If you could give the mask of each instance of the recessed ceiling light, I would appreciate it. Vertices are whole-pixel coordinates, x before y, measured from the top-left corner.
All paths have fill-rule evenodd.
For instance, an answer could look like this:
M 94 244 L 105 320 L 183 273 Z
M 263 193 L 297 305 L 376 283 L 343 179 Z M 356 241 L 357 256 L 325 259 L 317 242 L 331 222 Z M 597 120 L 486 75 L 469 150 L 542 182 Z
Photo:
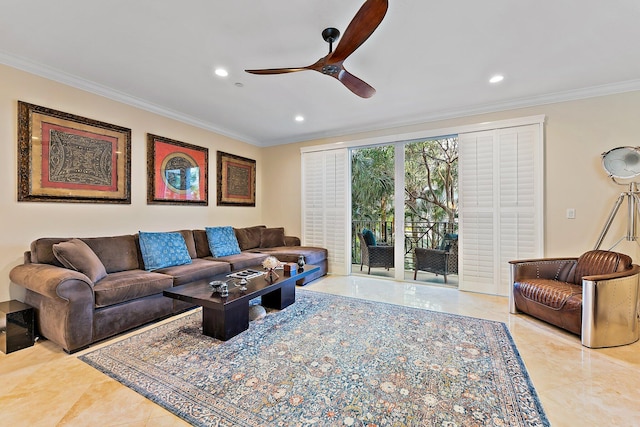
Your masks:
M 504 80 L 504 76 L 502 75 L 494 75 L 494 76 L 490 78 L 489 82 L 494 84 L 497 83 L 498 83 Z
M 218 68 L 214 71 L 216 75 L 220 77 L 224 77 L 228 76 L 228 71 L 222 68 Z
M 299 122 L 303 122 L 305 120 L 303 116 L 302 115 L 298 115 L 295 117 L 295 121 Z
M 239 82 L 237 82 L 233 84 L 237 87 L 241 87 L 240 88 L 244 86 L 243 83 Z

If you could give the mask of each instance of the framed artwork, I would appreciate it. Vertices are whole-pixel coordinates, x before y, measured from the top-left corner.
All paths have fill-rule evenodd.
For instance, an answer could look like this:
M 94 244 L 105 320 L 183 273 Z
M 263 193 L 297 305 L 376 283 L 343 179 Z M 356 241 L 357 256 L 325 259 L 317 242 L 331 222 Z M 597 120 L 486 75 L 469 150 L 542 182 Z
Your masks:
M 18 201 L 108 203 L 130 204 L 131 138 L 131 130 L 126 128 L 24 102 L 18 100 Z
M 147 167 L 148 171 L 147 200 L 148 204 L 166 204 L 208 205 L 208 149 L 152 134 L 147 134 Z
M 256 161 L 254 160 L 218 151 L 217 154 L 217 205 L 222 206 L 255 206 L 256 172 Z

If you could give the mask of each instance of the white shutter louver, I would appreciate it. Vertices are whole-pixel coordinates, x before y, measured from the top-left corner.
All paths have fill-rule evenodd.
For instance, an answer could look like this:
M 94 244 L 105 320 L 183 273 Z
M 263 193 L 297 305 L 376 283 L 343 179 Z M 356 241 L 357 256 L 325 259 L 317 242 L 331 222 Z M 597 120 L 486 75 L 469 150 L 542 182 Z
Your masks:
M 325 247 L 328 251 L 329 272 L 336 274 L 347 274 L 349 270 L 348 231 L 349 227 L 348 184 L 348 151 L 344 149 L 302 153 L 302 170 L 303 180 L 302 197 L 303 201 L 302 220 L 303 225 L 302 240 L 303 245 L 310 246 Z
M 542 256 L 542 204 L 541 190 L 542 170 L 538 159 L 542 151 L 539 125 L 535 124 L 459 135 L 460 243 L 460 289 L 502 295 L 508 294 L 509 260 Z

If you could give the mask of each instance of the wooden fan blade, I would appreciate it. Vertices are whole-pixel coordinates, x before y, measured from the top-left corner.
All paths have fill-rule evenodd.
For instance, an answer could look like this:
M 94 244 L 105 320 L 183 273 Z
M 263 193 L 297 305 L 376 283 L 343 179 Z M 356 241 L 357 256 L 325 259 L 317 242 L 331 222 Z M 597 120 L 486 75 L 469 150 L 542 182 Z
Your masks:
M 264 75 L 275 74 L 279 74 L 295 72 L 308 70 L 310 68 L 306 68 L 302 67 L 304 68 L 285 68 L 265 69 L 245 70 L 245 72 L 253 74 Z
M 355 94 L 363 98 L 369 98 L 375 94 L 376 90 L 371 86 L 362 80 L 348 72 L 346 69 L 342 69 L 337 78 L 340 81 L 350 90 Z
M 343 61 L 357 49 L 361 45 L 366 41 L 382 21 L 388 8 L 388 0 L 366 0 L 354 17 L 344 32 L 342 37 L 338 45 L 333 53 L 328 58 L 328 63 L 335 63 Z

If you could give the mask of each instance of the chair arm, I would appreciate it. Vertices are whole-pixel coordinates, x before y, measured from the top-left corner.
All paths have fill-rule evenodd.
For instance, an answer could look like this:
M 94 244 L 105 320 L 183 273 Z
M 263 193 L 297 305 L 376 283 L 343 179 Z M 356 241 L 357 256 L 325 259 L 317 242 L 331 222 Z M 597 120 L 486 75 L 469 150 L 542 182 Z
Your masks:
M 576 265 L 578 258 L 553 258 L 531 259 L 508 261 L 511 265 L 511 284 L 529 278 L 534 278 L 551 279 L 563 281 L 567 281 L 571 269 Z
M 79 272 L 69 269 L 47 264 L 34 263 L 15 266 L 10 272 L 9 277 L 12 282 L 41 295 L 50 298 L 61 298 L 67 300 L 73 299 L 74 292 L 68 293 L 69 285 L 62 287 L 60 285 L 66 282 L 73 281 L 77 283 L 73 287 L 82 293 L 88 291 L 93 296 L 93 284 L 87 276 Z
M 609 347 L 629 344 L 639 340 L 640 332 L 638 321 L 638 308 L 640 266 L 634 264 L 630 270 L 603 275 L 583 277 L 582 288 L 582 322 L 581 339 L 582 345 L 591 348 Z
M 590 281 L 603 281 L 615 279 L 625 277 L 632 276 L 640 273 L 640 265 L 633 264 L 631 269 L 625 270 L 623 271 L 606 274 L 601 275 L 583 276 L 583 283 L 585 280 Z

